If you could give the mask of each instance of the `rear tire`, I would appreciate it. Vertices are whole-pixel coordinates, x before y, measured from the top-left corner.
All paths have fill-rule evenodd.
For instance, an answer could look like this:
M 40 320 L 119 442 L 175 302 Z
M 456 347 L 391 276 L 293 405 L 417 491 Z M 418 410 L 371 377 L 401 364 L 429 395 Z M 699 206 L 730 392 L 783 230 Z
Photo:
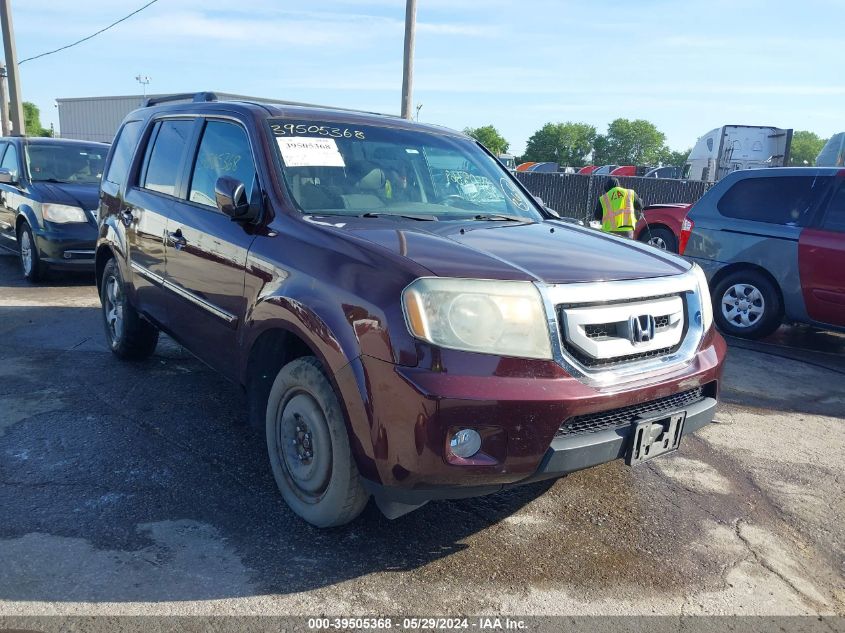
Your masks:
M 41 261 L 37 246 L 31 228 L 27 222 L 23 222 L 18 230 L 17 238 L 18 242 L 21 267 L 24 277 L 31 283 L 37 283 L 43 280 L 46 276 L 47 270 L 47 266 Z
M 746 269 L 730 273 L 716 285 L 713 291 L 713 306 L 716 325 L 726 335 L 755 340 L 768 336 L 780 327 L 783 314 L 782 300 L 776 287 L 766 276 L 756 270 Z
M 158 329 L 142 317 L 128 301 L 123 280 L 118 266 L 115 260 L 111 258 L 105 266 L 100 287 L 100 299 L 107 343 L 114 354 L 124 360 L 140 360 L 148 358 L 155 350 L 159 335 Z
M 363 486 L 352 453 L 340 403 L 318 360 L 313 357 L 303 357 L 290 362 L 281 369 L 272 386 L 268 400 L 266 419 L 266 436 L 270 463 L 278 488 L 290 508 L 308 523 L 323 528 L 343 525 L 352 521 L 362 512 L 370 496 Z
M 646 227 L 640 237 L 640 241 L 648 244 L 665 251 L 678 254 L 678 240 L 671 230 L 661 227 Z

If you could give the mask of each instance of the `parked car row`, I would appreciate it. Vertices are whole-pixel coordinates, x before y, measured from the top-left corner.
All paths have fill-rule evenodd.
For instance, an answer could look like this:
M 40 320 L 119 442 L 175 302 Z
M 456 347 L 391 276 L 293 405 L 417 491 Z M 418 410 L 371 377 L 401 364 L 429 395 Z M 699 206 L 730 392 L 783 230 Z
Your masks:
M 250 420 L 265 431 L 270 466 L 282 495 L 293 511 L 314 525 L 332 527 L 355 519 L 371 496 L 386 515 L 395 518 L 433 499 L 468 497 L 562 475 L 618 458 L 634 465 L 677 449 L 683 438 L 709 422 L 714 414 L 726 348 L 714 326 L 706 278 L 700 267 L 645 245 L 597 234 L 546 211 L 495 157 L 464 134 L 397 118 L 323 108 L 220 101 L 204 92 L 189 103 L 154 101 L 126 117 L 104 162 L 105 145 L 53 143 L 50 148 L 71 147 L 70 156 L 39 162 L 34 138 L 3 141 L 25 158 L 0 166 L 7 208 L 4 231 L 21 245 L 23 268 L 29 273 L 56 264 L 94 265 L 106 339 L 115 356 L 132 361 L 152 355 L 161 330 L 246 390 Z
M 555 162 L 524 162 L 515 167 L 515 171 L 533 173 L 561 173 L 599 176 L 604 175 L 624 177 L 672 178 L 677 179 L 681 177 L 681 168 L 673 166 L 654 167 L 627 165 L 606 165 L 602 166 L 590 165 L 581 168 L 563 167 Z
M 593 175 L 597 176 L 604 175 L 619 177 L 635 177 L 666 178 L 677 179 L 681 177 L 681 168 L 674 166 L 651 167 L 647 166 L 623 165 L 606 165 L 602 166 L 588 165 L 579 169 L 576 173 L 584 175 Z

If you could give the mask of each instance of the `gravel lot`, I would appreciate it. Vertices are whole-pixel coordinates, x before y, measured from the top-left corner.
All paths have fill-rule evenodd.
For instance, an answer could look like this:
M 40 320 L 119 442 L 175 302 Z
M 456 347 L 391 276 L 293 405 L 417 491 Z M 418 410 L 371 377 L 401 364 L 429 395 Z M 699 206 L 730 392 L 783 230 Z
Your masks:
M 287 510 L 277 493 L 265 457 L 263 437 L 245 428 L 243 394 L 167 339 L 149 362 L 122 364 L 105 349 L 96 294 L 89 278 L 57 278 L 38 288 L 23 284 L 12 256 L 0 256 L 0 615 L 55 614 L 485 614 L 845 614 L 845 337 L 786 327 L 767 344 L 732 343 L 717 421 L 683 444 L 679 453 L 633 469 L 616 462 L 559 481 L 474 500 L 433 503 L 397 521 L 387 521 L 371 506 L 355 524 L 326 532 L 310 528 Z

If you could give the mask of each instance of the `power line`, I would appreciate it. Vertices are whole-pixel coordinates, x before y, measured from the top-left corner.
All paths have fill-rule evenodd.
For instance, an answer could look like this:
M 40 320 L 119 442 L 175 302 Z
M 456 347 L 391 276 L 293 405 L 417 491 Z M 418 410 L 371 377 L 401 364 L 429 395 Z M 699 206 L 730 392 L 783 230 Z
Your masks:
M 91 39 L 100 34 L 112 28 L 118 24 L 132 17 L 158 1 L 159 0 L 151 0 L 151 1 L 129 14 L 98 31 L 90 35 L 72 43 L 50 51 L 24 59 L 18 62 L 19 65 L 29 61 L 53 54 L 72 47 Z

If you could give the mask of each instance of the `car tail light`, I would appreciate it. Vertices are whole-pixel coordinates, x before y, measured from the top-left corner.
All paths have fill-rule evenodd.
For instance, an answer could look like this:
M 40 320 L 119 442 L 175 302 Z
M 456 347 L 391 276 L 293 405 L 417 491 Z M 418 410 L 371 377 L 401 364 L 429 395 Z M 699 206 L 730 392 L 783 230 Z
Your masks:
M 694 222 L 689 217 L 685 217 L 682 221 L 678 249 L 679 247 L 679 254 L 683 255 L 684 253 L 694 227 Z

